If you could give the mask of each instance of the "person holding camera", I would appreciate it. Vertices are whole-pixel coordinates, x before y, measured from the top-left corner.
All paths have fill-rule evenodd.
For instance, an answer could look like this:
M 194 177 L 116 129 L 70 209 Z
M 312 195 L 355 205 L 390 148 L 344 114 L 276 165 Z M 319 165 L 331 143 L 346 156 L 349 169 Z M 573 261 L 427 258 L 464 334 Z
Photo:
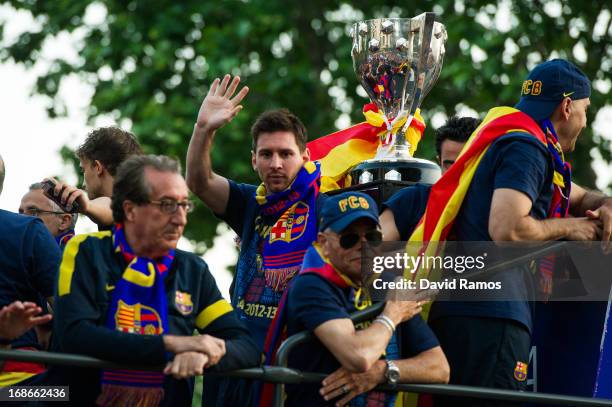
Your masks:
M 62 251 L 67 243 L 75 234 L 74 228 L 78 219 L 78 214 L 66 212 L 53 200 L 44 193 L 45 183 L 35 183 L 29 186 L 29 190 L 22 198 L 19 208 L 19 213 L 40 218 L 53 236 Z
M 77 149 L 76 154 L 79 160 L 84 179 L 84 189 L 60 182 L 52 178 L 47 179 L 53 184 L 53 191 L 50 195 L 65 211 L 82 213 L 98 225 L 100 230 L 107 229 L 112 226 L 113 222 L 111 207 L 111 201 L 113 182 L 118 166 L 130 156 L 142 154 L 142 150 L 134 135 L 117 127 L 103 127 L 94 130 L 88 135 L 84 143 Z

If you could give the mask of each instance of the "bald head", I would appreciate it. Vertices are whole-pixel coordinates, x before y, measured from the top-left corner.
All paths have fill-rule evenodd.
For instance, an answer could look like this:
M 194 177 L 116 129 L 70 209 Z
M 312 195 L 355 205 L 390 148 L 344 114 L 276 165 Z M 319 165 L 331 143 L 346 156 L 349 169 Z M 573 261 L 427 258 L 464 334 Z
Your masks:
M 4 162 L 1 156 L 0 157 L 0 195 L 2 192 L 5 175 L 5 169 Z

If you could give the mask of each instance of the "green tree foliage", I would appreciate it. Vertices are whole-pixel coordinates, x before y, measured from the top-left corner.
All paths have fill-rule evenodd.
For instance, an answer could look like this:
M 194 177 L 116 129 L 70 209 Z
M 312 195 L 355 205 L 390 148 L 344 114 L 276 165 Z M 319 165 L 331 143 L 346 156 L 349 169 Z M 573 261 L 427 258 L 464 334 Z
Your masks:
M 132 129 L 148 152 L 170 154 L 184 159 L 196 114 L 209 82 L 227 72 L 240 75 L 251 90 L 238 117 L 218 134 L 213 157 L 216 172 L 247 183 L 258 181 L 250 166 L 250 125 L 258 114 L 266 109 L 284 106 L 298 114 L 308 127 L 311 139 L 335 131 L 338 118 L 343 118 L 345 124 L 362 121 L 361 108 L 368 99 L 358 95 L 358 83 L 352 68 L 350 26 L 356 20 L 383 17 L 411 17 L 426 11 L 435 11 L 448 30 L 445 64 L 438 82 L 422 105 L 426 121 L 436 113 L 454 114 L 460 103 L 482 114 L 495 105 L 514 104 L 519 96 L 522 79 L 535 63 L 557 55 L 573 60 L 592 78 L 610 88 L 609 72 L 612 62 L 609 1 L 515 1 L 449 0 L 410 2 L 397 2 L 401 7 L 379 0 L 359 0 L 349 3 L 332 0 L 309 0 L 146 1 L 102 0 L 95 3 L 81 0 L 14 0 L 5 2 L 17 9 L 29 11 L 41 23 L 40 30 L 23 32 L 14 43 L 1 51 L 0 57 L 33 66 L 40 54 L 45 40 L 66 31 L 81 35 L 79 58 L 75 61 L 57 59 L 38 77 L 35 92 L 49 96 L 49 115 L 62 115 L 64 107 L 58 95 L 61 81 L 68 75 L 76 74 L 96 88 L 88 114 L 91 119 L 101 114 L 111 114 L 119 121 L 129 119 Z M 611 160 L 610 143 L 596 136 L 587 127 L 572 158 L 577 181 L 591 187 L 595 178 L 590 166 L 592 149 L 596 147 L 607 161 Z M 215 233 L 217 221 L 205 208 L 199 207 L 190 219 L 187 236 L 198 241 L 210 242 Z M 430 124 L 417 156 L 433 158 L 433 130 Z M 609 101 L 599 86 L 594 89 L 589 117 L 591 123 L 597 109 Z M 89 25 L 85 16 L 94 10 L 107 10 L 102 24 Z

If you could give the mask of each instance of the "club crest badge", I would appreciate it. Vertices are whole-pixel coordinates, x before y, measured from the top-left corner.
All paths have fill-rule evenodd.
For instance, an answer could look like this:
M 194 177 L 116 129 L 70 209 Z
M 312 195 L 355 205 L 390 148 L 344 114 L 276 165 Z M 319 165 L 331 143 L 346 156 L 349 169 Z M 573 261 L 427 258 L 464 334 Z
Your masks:
M 190 315 L 193 310 L 193 303 L 191 299 L 191 294 L 186 293 L 178 291 L 176 291 L 175 301 L 175 305 L 177 309 L 181 314 L 186 315 Z
M 520 361 L 517 361 L 516 366 L 514 370 L 514 378 L 519 381 L 525 381 L 527 377 L 527 374 L 528 364 L 525 363 Z
M 300 201 L 295 204 L 281 216 L 278 220 L 272 227 L 269 232 L 269 239 L 270 243 L 277 241 L 284 241 L 288 243 L 301 237 L 306 229 L 309 215 L 309 206 L 303 202 Z
M 119 301 L 115 317 L 116 329 L 123 332 L 134 333 L 138 333 L 148 335 L 159 335 L 163 333 L 163 328 L 161 319 L 158 313 L 153 308 L 137 303 L 132 306 L 120 300 Z

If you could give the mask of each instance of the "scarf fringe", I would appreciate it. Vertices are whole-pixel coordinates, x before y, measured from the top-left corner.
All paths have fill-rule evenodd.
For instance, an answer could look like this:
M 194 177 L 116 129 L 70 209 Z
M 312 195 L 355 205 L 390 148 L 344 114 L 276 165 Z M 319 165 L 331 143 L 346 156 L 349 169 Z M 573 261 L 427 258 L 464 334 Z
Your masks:
M 160 404 L 164 397 L 164 392 L 163 388 L 151 389 L 153 388 L 138 388 L 127 386 L 123 386 L 103 384 L 101 393 L 96 401 L 96 405 L 102 407 L 120 406 L 125 407 L 155 407 Z

